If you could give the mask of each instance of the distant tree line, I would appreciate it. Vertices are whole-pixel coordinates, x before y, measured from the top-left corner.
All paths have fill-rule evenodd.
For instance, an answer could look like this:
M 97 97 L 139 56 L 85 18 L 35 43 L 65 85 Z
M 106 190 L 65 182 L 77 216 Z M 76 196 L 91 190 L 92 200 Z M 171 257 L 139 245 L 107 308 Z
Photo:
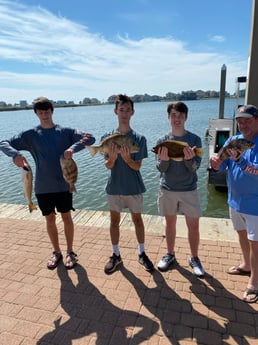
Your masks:
M 152 95 L 146 94 L 138 94 L 130 96 L 134 102 L 148 102 L 169 101 L 167 102 L 176 101 L 185 101 L 206 99 L 215 98 L 220 98 L 220 92 L 211 90 L 206 91 L 200 90 L 194 91 L 190 90 L 188 91 L 183 91 L 179 93 L 168 92 L 165 96 Z M 108 97 L 107 101 L 101 101 L 96 98 L 92 98 L 86 97 L 76 105 L 73 101 L 67 101 L 63 100 L 53 101 L 55 107 L 78 106 L 91 105 L 110 104 L 114 104 L 117 95 L 112 95 Z M 31 109 L 32 105 L 27 104 L 27 101 L 23 100 L 18 104 L 13 105 L 7 104 L 3 101 L 0 101 L 0 110 L 10 110 Z M 239 97 L 245 97 L 245 90 L 239 90 Z M 227 92 L 225 92 L 225 97 L 235 97 L 235 94 L 231 95 Z
M 190 90 L 188 91 L 183 91 L 180 93 L 175 93 L 169 92 L 164 96 L 144 94 L 138 94 L 130 96 L 134 102 L 148 102 L 169 101 L 184 101 L 205 99 L 214 98 L 220 98 L 220 92 L 211 90 L 206 91 L 200 90 L 194 91 Z M 82 104 L 88 105 L 99 104 L 104 104 L 96 98 L 83 98 Z M 112 95 L 108 97 L 107 102 L 104 103 L 113 104 L 117 96 L 118 95 Z M 241 90 L 239 94 L 240 97 L 244 97 L 245 93 L 245 90 Z M 234 97 L 235 95 L 231 95 L 227 92 L 225 92 L 225 97 Z

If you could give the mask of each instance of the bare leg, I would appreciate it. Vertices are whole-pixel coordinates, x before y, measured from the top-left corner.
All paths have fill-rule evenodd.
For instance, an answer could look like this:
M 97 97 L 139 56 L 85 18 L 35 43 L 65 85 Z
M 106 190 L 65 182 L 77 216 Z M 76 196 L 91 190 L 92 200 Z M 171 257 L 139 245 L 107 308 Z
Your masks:
M 118 245 L 119 242 L 120 232 L 119 226 L 120 222 L 120 213 L 115 211 L 110 211 L 110 233 L 111 241 L 112 245 Z
M 64 225 L 64 231 L 66 239 L 67 247 L 67 253 L 69 253 L 73 251 L 74 230 L 74 225 L 71 214 L 71 211 L 65 213 L 61 213 L 61 215 Z
M 239 239 L 239 243 L 242 251 L 243 258 L 243 262 L 238 266 L 242 269 L 248 271 L 250 270 L 250 246 L 249 241 L 247 237 L 247 233 L 246 230 L 239 230 L 241 231 L 237 231 Z
M 135 227 L 136 235 L 138 243 L 144 243 L 145 241 L 145 233 L 144 224 L 143 222 L 141 213 L 135 213 L 131 212 L 131 216 Z
M 198 256 L 199 240 L 199 218 L 194 218 L 186 216 L 187 217 L 185 217 L 188 230 L 188 238 L 190 247 L 191 255 L 192 257 L 196 257 Z
M 167 252 L 171 254 L 175 254 L 175 249 L 174 251 L 175 246 L 176 230 L 176 226 L 177 216 L 175 215 L 171 215 L 173 216 L 165 216 L 166 225 L 165 229 L 167 246 Z
M 249 241 L 250 245 L 250 257 L 251 275 L 248 282 L 247 289 L 253 290 L 255 291 L 250 292 L 249 290 L 249 293 L 245 292 L 243 297 L 246 302 L 250 302 L 255 301 L 257 300 L 258 292 L 258 245 L 258 241 Z
M 47 231 L 51 242 L 53 247 L 54 251 L 58 253 L 61 252 L 59 245 L 58 232 L 56 225 L 56 217 L 54 213 L 50 213 L 52 214 L 45 216 L 46 222 Z

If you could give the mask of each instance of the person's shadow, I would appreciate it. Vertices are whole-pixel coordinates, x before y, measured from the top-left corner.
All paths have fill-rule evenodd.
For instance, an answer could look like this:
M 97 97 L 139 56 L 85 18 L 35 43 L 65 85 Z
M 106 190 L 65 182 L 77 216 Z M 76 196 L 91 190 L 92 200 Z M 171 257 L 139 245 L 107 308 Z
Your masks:
M 181 298 L 167 283 L 162 274 L 157 269 L 153 273 L 154 285 L 152 288 L 147 286 L 130 271 L 123 266 L 120 270 L 125 277 L 133 286 L 145 308 L 159 320 L 164 334 L 172 345 L 178 345 L 182 339 L 196 339 L 196 344 L 205 344 L 208 339 L 204 339 L 207 334 L 208 326 L 211 321 L 215 323 L 214 321 L 195 310 L 189 300 L 185 298 Z M 217 323 L 216 324 L 217 332 L 223 334 L 223 327 Z M 222 344 L 222 337 L 218 337 L 210 344 L 215 344 L 215 340 L 217 344 Z M 178 265 L 176 262 L 174 269 L 178 269 Z M 188 270 L 188 275 L 193 275 Z
M 61 282 L 60 301 L 61 306 L 68 316 L 62 316 L 54 322 L 55 329 L 42 336 L 38 341 L 37 345 L 55 344 L 72 345 L 74 339 L 79 339 L 91 335 L 96 337 L 94 345 L 127 345 L 131 344 L 138 345 L 156 333 L 159 327 L 157 322 L 145 316 L 133 311 L 121 309 L 111 303 L 89 280 L 85 269 L 81 265 L 77 264 L 74 269 L 78 278 L 78 283 L 76 286 L 69 276 L 68 272 L 63 265 L 58 265 L 57 272 Z M 134 333 L 130 332 L 135 326 L 138 332 Z
M 258 326 L 257 311 L 252 308 L 253 307 L 240 299 L 226 289 L 221 282 L 206 272 L 205 279 L 202 279 L 200 289 L 200 281 L 198 284 L 198 280 L 189 279 L 192 284 L 190 287 L 191 292 L 199 299 L 202 304 L 208 308 L 213 313 L 219 315 L 221 320 L 224 320 L 224 339 L 229 338 L 229 336 L 234 339 L 234 343 L 239 344 L 246 345 L 250 344 L 245 337 L 257 339 L 258 335 Z M 189 278 L 189 274 L 183 267 L 179 267 L 178 270 L 183 276 Z

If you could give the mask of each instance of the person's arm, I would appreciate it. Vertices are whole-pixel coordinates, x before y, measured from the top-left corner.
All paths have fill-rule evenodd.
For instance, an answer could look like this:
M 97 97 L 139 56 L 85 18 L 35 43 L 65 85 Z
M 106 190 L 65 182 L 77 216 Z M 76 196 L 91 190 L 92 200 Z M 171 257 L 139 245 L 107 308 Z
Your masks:
M 74 130 L 73 133 L 73 144 L 68 148 L 70 149 L 75 153 L 80 151 L 84 149 L 86 147 L 84 146 L 89 146 L 95 143 L 96 140 L 95 137 L 88 133 L 82 132 L 83 131 Z
M 118 156 L 118 149 L 116 144 L 115 143 L 111 143 L 109 146 L 108 150 L 109 152 L 107 156 L 106 154 L 105 161 L 105 165 L 107 169 L 112 169 L 114 166 Z
M 169 167 L 170 157 L 169 159 L 168 152 L 168 148 L 164 146 L 163 147 L 161 146 L 158 150 L 158 152 L 156 156 L 157 158 L 156 166 L 157 168 L 160 172 L 165 172 Z

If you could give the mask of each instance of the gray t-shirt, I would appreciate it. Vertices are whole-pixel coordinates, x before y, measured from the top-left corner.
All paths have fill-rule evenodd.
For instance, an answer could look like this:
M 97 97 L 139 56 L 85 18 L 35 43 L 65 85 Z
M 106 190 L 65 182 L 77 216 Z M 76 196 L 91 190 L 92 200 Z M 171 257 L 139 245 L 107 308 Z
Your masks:
M 188 160 L 176 161 L 172 159 L 168 161 L 161 161 L 156 155 L 157 161 L 156 167 L 160 172 L 160 188 L 165 189 L 169 191 L 191 191 L 197 189 L 197 174 L 196 172 L 200 165 L 201 161 L 201 157 L 195 156 L 192 160 Z M 198 148 L 202 148 L 201 138 L 195 134 L 187 131 L 185 135 L 180 137 L 174 136 L 170 134 L 165 135 L 157 141 L 157 145 L 167 140 L 176 140 L 186 142 L 188 143 L 190 147 L 196 146 Z
M 146 190 L 142 178 L 140 171 L 137 171 L 129 167 L 121 157 L 118 153 L 118 157 L 113 168 L 110 170 L 110 174 L 107 182 L 106 189 L 106 193 L 110 195 L 135 195 L 144 193 Z M 135 161 L 142 160 L 148 156 L 146 138 L 132 130 L 126 134 L 134 140 L 132 141 L 136 142 L 139 147 L 139 152 L 131 154 L 131 158 Z M 101 140 L 107 136 L 112 134 L 117 131 L 112 132 L 104 135 Z

